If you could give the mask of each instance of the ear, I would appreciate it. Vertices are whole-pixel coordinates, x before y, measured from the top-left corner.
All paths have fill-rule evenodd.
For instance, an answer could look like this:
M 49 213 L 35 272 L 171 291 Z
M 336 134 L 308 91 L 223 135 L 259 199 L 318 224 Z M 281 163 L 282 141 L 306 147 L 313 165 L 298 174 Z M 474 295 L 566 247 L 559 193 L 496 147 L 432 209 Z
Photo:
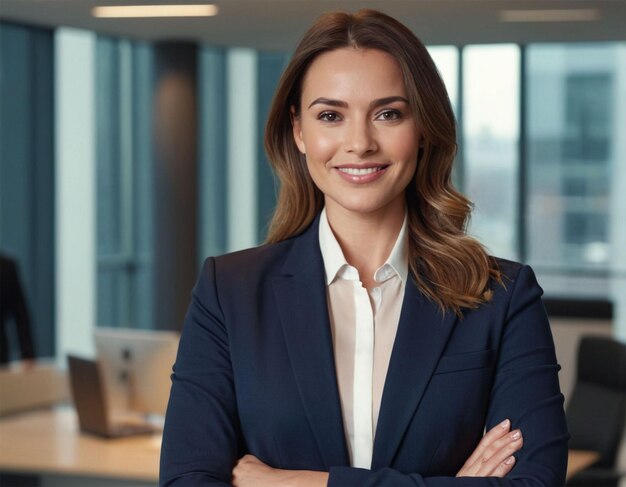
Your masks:
M 292 126 L 293 135 L 295 143 L 299 150 L 302 154 L 306 154 L 306 151 L 302 135 L 301 121 L 299 116 L 296 114 L 295 107 L 291 106 L 290 111 Z

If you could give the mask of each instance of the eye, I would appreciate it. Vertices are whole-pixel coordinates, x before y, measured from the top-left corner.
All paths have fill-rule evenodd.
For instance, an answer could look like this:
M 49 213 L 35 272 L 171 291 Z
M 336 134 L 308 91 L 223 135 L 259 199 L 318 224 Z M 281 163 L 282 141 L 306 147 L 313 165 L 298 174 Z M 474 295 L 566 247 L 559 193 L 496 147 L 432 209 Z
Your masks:
M 396 110 L 384 110 L 384 111 L 380 113 L 377 117 L 377 119 L 380 119 L 385 121 L 389 121 L 396 120 L 402 117 L 402 115 L 400 111 Z
M 319 120 L 326 122 L 335 122 L 340 120 L 340 117 L 338 113 L 329 111 L 325 111 L 327 112 L 322 112 L 318 117 Z

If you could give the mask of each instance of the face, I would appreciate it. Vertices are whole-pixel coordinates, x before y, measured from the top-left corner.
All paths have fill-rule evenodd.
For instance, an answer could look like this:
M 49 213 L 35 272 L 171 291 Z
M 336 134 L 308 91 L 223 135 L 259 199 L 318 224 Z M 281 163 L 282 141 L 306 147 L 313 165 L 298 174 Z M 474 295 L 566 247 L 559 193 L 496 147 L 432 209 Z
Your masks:
M 390 211 L 404 212 L 404 191 L 415 173 L 419 148 L 419 135 L 413 114 L 409 106 L 400 68 L 392 56 L 380 50 L 343 48 L 321 54 L 312 62 L 303 80 L 300 116 L 294 117 L 293 132 L 296 144 L 305 157 L 308 169 L 314 182 L 324 195 L 327 213 L 345 212 L 364 214 L 386 214 Z

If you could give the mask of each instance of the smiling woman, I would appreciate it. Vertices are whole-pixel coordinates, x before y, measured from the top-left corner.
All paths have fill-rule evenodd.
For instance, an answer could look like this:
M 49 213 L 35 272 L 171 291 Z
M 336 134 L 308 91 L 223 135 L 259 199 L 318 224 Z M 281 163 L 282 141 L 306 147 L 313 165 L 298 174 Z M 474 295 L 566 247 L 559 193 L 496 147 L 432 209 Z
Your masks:
M 278 85 L 266 129 L 266 150 L 282 186 L 267 245 L 206 260 L 186 318 L 175 367 L 162 447 L 161 485 L 308 486 L 489 486 L 497 476 L 499 485 L 563 485 L 568 439 L 551 334 L 534 274 L 528 267 L 488 256 L 481 244 L 464 233 L 472 205 L 450 184 L 455 148 L 455 122 L 442 80 L 424 46 L 405 26 L 378 11 L 364 10 L 354 14 L 332 13 L 322 16 L 304 36 Z

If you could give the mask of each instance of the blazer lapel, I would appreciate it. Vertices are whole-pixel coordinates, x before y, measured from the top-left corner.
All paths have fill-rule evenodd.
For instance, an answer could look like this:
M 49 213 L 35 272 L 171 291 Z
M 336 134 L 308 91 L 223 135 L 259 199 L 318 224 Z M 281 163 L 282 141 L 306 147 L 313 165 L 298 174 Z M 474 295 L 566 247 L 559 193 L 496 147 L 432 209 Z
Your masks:
M 408 278 L 400 319 L 391 357 L 383 393 L 373 452 L 372 469 L 389 467 L 392 463 L 409 423 L 413 417 L 447 342 L 455 322 L 455 314 L 448 312 L 443 316 L 438 306 L 427 299 L 417 288 L 413 280 Z
M 322 457 L 328 467 L 348 464 L 348 459 L 335 368 L 332 339 L 328 312 L 323 265 L 318 238 L 318 218 L 305 233 L 295 239 L 283 269 L 284 275 L 274 278 L 274 289 L 281 323 L 286 342 L 290 360 L 304 407 Z

